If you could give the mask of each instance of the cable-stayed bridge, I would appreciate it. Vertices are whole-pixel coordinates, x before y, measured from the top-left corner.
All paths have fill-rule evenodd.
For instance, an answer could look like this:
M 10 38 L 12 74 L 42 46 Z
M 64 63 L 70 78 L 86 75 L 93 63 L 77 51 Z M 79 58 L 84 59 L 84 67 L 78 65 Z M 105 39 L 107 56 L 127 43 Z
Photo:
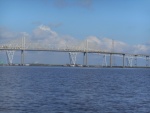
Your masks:
M 51 43 L 53 44 L 46 43 L 48 44 L 38 42 L 34 43 L 33 41 L 27 41 L 24 37 L 17 40 L 12 41 L 8 43 L 2 44 L 0 44 L 0 51 L 6 51 L 7 60 L 9 65 L 13 64 L 13 59 L 15 51 L 20 51 L 21 53 L 21 60 L 20 64 L 23 65 L 26 63 L 24 61 L 25 57 L 24 52 L 27 51 L 41 51 L 58 52 L 65 52 L 69 54 L 70 65 L 75 66 L 76 64 L 76 57 L 78 53 L 83 53 L 83 66 L 88 66 L 88 54 L 94 53 L 103 55 L 103 62 L 101 65 L 101 66 L 108 67 L 114 67 L 113 63 L 114 61 L 114 56 L 118 56 L 122 58 L 122 64 L 119 66 L 124 67 L 139 67 L 137 63 L 139 58 L 145 59 L 145 66 L 143 67 L 150 67 L 150 55 L 148 54 L 135 54 L 119 52 L 109 51 L 104 51 L 97 48 L 95 49 L 90 48 L 88 41 L 88 40 L 81 42 L 77 44 L 71 45 L 63 43 L 65 44 L 63 44 Z M 109 57 L 109 64 L 106 62 L 108 62 L 108 58 L 105 57 Z

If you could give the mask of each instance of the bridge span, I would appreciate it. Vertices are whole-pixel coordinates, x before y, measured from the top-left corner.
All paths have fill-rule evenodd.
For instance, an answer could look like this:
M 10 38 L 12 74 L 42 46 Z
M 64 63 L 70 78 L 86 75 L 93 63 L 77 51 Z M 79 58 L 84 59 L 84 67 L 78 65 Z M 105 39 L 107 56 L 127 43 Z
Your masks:
M 58 52 L 65 52 L 69 54 L 70 65 L 76 66 L 76 57 L 78 53 L 83 53 L 83 66 L 88 66 L 88 54 L 90 54 L 94 53 L 103 55 L 103 62 L 102 66 L 108 67 L 107 66 L 111 67 L 115 67 L 113 65 L 113 56 L 118 56 L 122 58 L 122 63 L 121 67 L 140 67 L 137 64 L 138 57 L 139 58 L 144 58 L 145 60 L 145 66 L 143 67 L 150 67 L 150 54 L 135 54 L 119 52 L 105 51 L 93 49 L 88 48 L 88 43 L 86 42 L 85 46 L 82 47 L 79 45 L 72 47 L 65 46 L 60 48 L 44 46 L 45 45 L 36 44 L 36 46 L 33 44 L 28 45 L 28 44 L 25 43 L 25 39 L 23 37 L 21 44 L 4 44 L 0 44 L 0 51 L 6 51 L 6 52 L 8 63 L 9 64 L 11 65 L 13 62 L 13 58 L 15 50 L 16 51 L 20 51 L 21 53 L 21 63 L 19 64 L 24 65 L 25 63 L 24 61 L 25 57 L 24 52 L 27 51 L 41 51 Z M 109 56 L 109 65 L 107 65 L 106 55 L 107 56 Z M 134 64 L 133 66 L 133 62 L 134 60 Z M 126 59 L 126 64 L 125 62 Z

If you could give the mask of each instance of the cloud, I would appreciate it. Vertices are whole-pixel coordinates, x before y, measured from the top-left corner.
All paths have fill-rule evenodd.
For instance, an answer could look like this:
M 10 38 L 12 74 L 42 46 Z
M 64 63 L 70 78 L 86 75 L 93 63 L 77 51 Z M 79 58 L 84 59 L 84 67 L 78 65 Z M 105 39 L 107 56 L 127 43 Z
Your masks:
M 29 47 L 34 45 L 38 47 L 42 46 L 41 47 L 57 48 L 65 48 L 86 49 L 87 45 L 89 50 L 93 50 L 108 51 L 120 52 L 131 53 L 142 53 L 149 54 L 150 52 L 150 43 L 133 45 L 129 45 L 121 41 L 109 39 L 110 38 L 102 38 L 94 36 L 89 36 L 84 39 L 85 40 L 80 40 L 74 37 L 67 35 L 61 35 L 55 31 L 54 31 L 48 26 L 44 25 L 40 25 L 32 31 L 32 33 L 21 32 L 17 33 L 18 32 L 13 32 L 7 29 L 0 28 L 0 36 L 1 42 L 6 42 L 8 41 L 12 43 L 23 43 L 20 41 L 22 41 L 21 37 L 26 37 L 26 43 L 28 44 L 28 48 Z
M 33 35 L 34 39 L 43 39 L 41 40 L 49 38 L 52 39 L 57 37 L 58 35 L 55 31 L 51 30 L 51 28 L 47 26 L 41 25 L 33 31 Z
M 150 46 L 148 47 L 147 45 L 139 44 L 134 46 L 133 46 L 135 51 L 133 52 L 138 53 L 136 52 L 141 53 L 145 53 L 149 51 L 150 53 L 149 49 L 150 51 Z

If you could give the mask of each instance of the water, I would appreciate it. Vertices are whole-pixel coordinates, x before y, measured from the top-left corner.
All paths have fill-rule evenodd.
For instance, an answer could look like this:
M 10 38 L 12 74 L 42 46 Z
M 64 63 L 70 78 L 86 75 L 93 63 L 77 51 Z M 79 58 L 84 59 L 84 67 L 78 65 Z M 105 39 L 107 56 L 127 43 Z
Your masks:
M 0 113 L 150 113 L 150 69 L 107 69 L 85 68 L 70 68 L 32 67 L 0 67 Z

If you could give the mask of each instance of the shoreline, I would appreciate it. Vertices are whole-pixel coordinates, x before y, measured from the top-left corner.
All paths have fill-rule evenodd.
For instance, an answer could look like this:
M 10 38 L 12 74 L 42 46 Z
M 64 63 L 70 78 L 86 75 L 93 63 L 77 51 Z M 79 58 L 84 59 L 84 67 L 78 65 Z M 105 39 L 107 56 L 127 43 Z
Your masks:
M 10 67 L 8 66 L 16 66 L 17 67 L 18 66 L 19 67 L 25 66 L 29 67 L 27 66 L 31 67 L 36 66 L 41 67 L 39 66 L 43 67 L 41 66 L 48 67 L 75 67 L 88 68 L 86 67 L 93 68 L 150 68 L 150 67 L 146 66 L 131 66 L 133 67 L 127 66 L 122 67 L 124 66 L 108 66 L 94 65 L 76 65 L 64 64 L 66 65 L 60 64 L 27 64 L 23 65 L 19 64 L 10 64 L 12 65 L 6 64 L 0 64 L 0 67 L 6 66 Z

